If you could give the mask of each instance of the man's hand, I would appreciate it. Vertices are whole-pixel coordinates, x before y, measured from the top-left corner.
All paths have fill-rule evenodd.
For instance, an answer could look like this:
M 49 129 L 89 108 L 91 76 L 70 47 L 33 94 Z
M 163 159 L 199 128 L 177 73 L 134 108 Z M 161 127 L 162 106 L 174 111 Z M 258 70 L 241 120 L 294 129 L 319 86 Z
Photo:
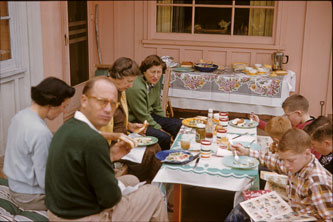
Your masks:
M 119 160 L 124 156 L 128 154 L 131 149 L 131 146 L 127 143 L 123 141 L 121 141 L 114 144 L 114 145 L 110 147 L 110 156 L 111 162 L 118 160 Z
M 125 136 L 125 134 L 121 133 L 114 133 L 106 132 L 102 132 L 100 133 L 104 136 L 103 137 L 107 139 L 107 140 L 118 141 L 118 140 L 121 136 Z
M 232 145 L 231 146 L 231 150 L 234 151 L 234 150 L 237 151 L 238 154 L 242 156 L 249 156 L 249 151 L 250 153 L 249 149 L 244 148 L 243 145 L 242 146 L 239 142 L 238 144 Z
M 249 116 L 250 120 L 251 120 L 255 121 L 259 123 L 260 119 L 259 117 L 252 112 Z

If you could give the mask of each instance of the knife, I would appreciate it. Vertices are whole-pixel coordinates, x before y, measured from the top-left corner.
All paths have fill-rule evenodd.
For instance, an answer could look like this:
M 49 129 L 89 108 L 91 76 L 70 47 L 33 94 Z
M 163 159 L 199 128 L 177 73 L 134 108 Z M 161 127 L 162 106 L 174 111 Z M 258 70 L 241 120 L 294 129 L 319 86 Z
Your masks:
M 200 158 L 200 157 L 198 157 L 193 168 L 193 171 L 197 166 L 199 162 Z
M 234 139 L 235 139 L 245 135 L 248 135 L 248 132 L 246 132 L 246 133 L 238 135 L 238 136 L 231 138 Z

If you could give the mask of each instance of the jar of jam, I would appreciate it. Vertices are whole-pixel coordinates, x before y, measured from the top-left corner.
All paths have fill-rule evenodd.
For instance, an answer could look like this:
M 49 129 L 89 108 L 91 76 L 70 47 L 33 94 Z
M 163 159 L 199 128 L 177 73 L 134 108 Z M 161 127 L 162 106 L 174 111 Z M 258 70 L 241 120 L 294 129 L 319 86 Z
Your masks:
M 197 143 L 201 143 L 199 142 L 203 139 L 205 139 L 205 126 L 206 128 L 205 124 L 197 124 L 196 133 L 195 140 Z

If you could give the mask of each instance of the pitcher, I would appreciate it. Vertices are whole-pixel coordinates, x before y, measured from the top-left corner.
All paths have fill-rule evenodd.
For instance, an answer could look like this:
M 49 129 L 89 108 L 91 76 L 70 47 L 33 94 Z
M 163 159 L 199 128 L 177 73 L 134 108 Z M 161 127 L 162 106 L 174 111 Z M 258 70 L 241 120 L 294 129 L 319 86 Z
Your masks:
M 287 64 L 289 59 L 289 56 L 288 55 L 284 55 L 284 53 L 279 51 L 272 53 L 272 67 L 273 71 L 278 70 L 282 70 L 282 64 Z M 286 57 L 286 62 L 283 62 L 283 58 Z

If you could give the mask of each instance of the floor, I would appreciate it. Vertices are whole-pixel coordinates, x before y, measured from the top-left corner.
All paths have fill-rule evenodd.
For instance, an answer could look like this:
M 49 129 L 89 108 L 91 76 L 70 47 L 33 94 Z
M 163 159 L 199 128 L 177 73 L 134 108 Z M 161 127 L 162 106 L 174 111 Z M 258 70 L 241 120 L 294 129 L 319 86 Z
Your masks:
M 213 189 L 184 185 L 182 195 L 182 221 L 224 221 L 224 220 L 233 207 L 234 192 L 215 189 Z M 176 118 L 184 118 L 191 117 L 199 115 L 207 115 L 207 111 L 198 111 L 178 109 L 174 109 L 174 113 Z M 245 114 L 237 113 L 229 113 L 230 120 L 237 117 L 247 118 Z M 5 176 L 2 171 L 3 167 L 3 157 L 0 156 L 0 177 L 5 178 Z M 168 215 L 170 221 L 173 221 L 173 213 L 169 211 Z M 263 130 L 258 129 L 258 135 L 267 135 Z M 261 119 L 269 119 L 269 116 L 260 116 Z

